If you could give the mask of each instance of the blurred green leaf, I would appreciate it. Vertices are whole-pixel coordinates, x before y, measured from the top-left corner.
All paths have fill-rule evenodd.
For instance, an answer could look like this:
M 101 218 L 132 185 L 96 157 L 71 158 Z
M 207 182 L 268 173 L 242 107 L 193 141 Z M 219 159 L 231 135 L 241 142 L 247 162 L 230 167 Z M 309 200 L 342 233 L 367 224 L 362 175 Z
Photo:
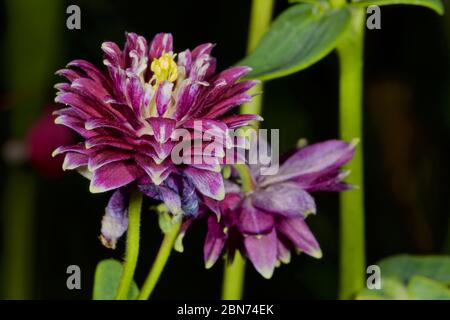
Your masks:
M 291 7 L 284 12 L 274 21 L 269 30 L 251 54 L 239 62 L 238 65 L 247 65 L 253 69 L 247 78 L 270 79 L 284 76 L 306 68 L 320 60 L 334 49 L 338 41 L 349 25 L 350 17 L 349 9 L 345 8 L 322 10 L 312 5 L 306 4 L 299 4 Z
M 395 5 L 399 4 L 423 6 L 431 9 L 435 11 L 440 15 L 444 14 L 444 7 L 442 1 L 438 0 L 362 0 L 351 3 L 351 6 L 366 7 L 374 5 L 382 6 L 385 5 Z
M 450 256 L 422 256 L 400 255 L 384 259 L 377 264 L 381 270 L 381 290 L 376 290 L 364 289 L 357 295 L 357 299 L 381 299 L 420 300 L 431 299 L 436 300 L 441 299 L 450 300 L 450 290 L 448 286 L 450 282 Z
M 382 287 L 380 290 L 376 290 L 364 289 L 357 297 L 358 300 L 408 300 L 409 297 L 406 286 L 398 279 L 389 277 L 382 274 Z
M 382 271 L 382 275 L 388 275 L 399 279 L 405 283 L 411 279 L 415 275 L 420 275 L 446 284 L 450 284 L 450 256 L 423 256 L 401 255 L 385 258 L 378 264 Z
M 113 259 L 106 259 L 108 260 L 103 260 L 98 263 L 95 274 L 93 297 L 94 300 L 112 300 L 115 298 L 123 268 L 122 264 L 118 261 Z M 135 282 L 133 281 L 128 295 L 128 299 L 132 300 L 136 299 L 139 293 L 139 289 Z
M 421 276 L 414 276 L 411 280 L 408 285 L 408 291 L 411 299 L 418 300 L 450 300 L 450 291 L 448 287 L 443 284 L 437 281 Z

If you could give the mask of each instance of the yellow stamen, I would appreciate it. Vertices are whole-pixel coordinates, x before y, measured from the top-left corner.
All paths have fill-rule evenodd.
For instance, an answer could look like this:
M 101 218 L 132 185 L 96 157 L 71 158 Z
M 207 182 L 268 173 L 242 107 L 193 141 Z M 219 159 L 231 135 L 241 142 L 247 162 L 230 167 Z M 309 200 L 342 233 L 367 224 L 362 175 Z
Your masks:
M 155 81 L 154 86 L 158 86 L 160 82 L 164 81 L 175 82 L 178 77 L 178 69 L 177 65 L 175 61 L 176 54 L 170 53 L 164 53 L 157 59 L 153 59 L 151 66 L 151 71 L 153 72 L 153 76 L 151 80 L 152 82 Z

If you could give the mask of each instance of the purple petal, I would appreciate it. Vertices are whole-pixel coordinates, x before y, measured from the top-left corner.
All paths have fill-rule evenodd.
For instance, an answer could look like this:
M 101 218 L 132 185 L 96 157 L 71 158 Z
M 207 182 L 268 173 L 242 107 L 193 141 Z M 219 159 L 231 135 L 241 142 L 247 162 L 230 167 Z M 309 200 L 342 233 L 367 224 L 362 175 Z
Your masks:
M 55 102 L 60 103 L 67 105 L 69 105 L 91 116 L 96 117 L 101 117 L 102 115 L 101 113 L 97 111 L 94 107 L 77 94 L 76 94 L 70 92 L 66 93 L 63 93 L 55 97 Z
M 74 60 L 70 62 L 67 66 L 68 67 L 75 67 L 80 69 L 85 72 L 87 76 L 98 83 L 102 83 L 103 85 L 107 85 L 108 89 L 110 86 L 110 81 L 99 69 L 91 63 L 87 61 L 78 59 L 80 60 Z
M 130 159 L 132 155 L 123 151 L 119 150 L 107 149 L 102 149 L 90 155 L 88 163 L 88 168 L 90 171 L 94 171 L 105 165 L 115 162 Z
M 192 63 L 192 58 L 191 53 L 189 49 L 179 53 L 178 55 L 177 64 L 179 68 L 184 68 L 186 75 L 188 75 L 190 71 Z
M 162 186 L 158 186 L 161 199 L 166 205 L 171 213 L 174 215 L 178 215 L 183 213 L 180 195 L 176 192 L 167 187 L 160 185 Z
M 214 214 L 208 217 L 208 230 L 205 241 L 204 248 L 204 255 L 205 267 L 208 269 L 213 266 L 220 256 L 224 247 L 227 238 L 227 234 L 224 231 L 222 226 L 217 222 L 217 218 Z
M 143 104 L 145 95 L 145 92 L 140 80 L 137 76 L 133 76 L 126 79 L 126 91 L 128 102 L 128 103 L 133 109 L 136 113 L 139 113 Z
M 98 169 L 94 171 L 91 182 L 90 187 L 90 191 L 93 193 L 98 193 L 107 191 L 119 188 L 128 184 L 139 178 L 143 173 L 135 164 L 123 162 L 113 162 L 113 163 L 105 165 Z
M 168 81 L 163 81 L 159 86 L 156 93 L 155 100 L 158 114 L 161 116 L 165 113 L 171 101 L 172 95 L 173 83 L 172 83 Z
M 243 94 L 236 95 L 232 97 L 225 99 L 221 101 L 209 109 L 204 116 L 210 118 L 216 118 L 224 114 L 236 106 L 245 103 L 250 102 L 252 98 L 251 96 L 245 93 L 241 93 Z
M 304 217 L 311 213 L 316 213 L 316 209 L 315 202 L 311 195 L 295 184 L 293 183 L 279 183 L 271 185 L 266 188 L 256 192 L 251 196 L 253 205 L 257 208 L 261 210 L 285 216 L 300 216 Z
M 264 278 L 269 279 L 272 277 L 275 266 L 277 262 L 277 242 L 278 242 L 275 230 L 271 230 L 273 231 L 268 234 L 260 236 L 248 236 L 244 238 L 244 243 L 248 258 L 249 258 L 255 268 Z
M 277 248 L 277 259 L 282 262 L 282 263 L 287 264 L 290 262 L 291 258 L 291 254 L 289 249 L 282 241 L 278 239 Z
M 167 142 L 170 138 L 175 128 L 176 122 L 175 120 L 167 118 L 159 117 L 153 117 L 148 119 L 147 119 L 152 129 L 155 138 L 158 143 L 163 144 Z
M 84 155 L 84 154 L 72 152 L 68 152 L 65 156 L 64 161 L 62 166 L 63 170 L 71 170 L 84 166 L 86 166 L 88 162 L 88 156 Z
M 213 172 L 199 169 L 192 167 L 187 167 L 184 172 L 191 180 L 194 185 L 199 192 L 206 196 L 216 200 L 220 200 L 224 199 L 225 193 L 222 174 L 219 172 Z
M 105 64 L 108 65 L 120 67 L 125 67 L 123 61 L 122 56 L 122 52 L 117 44 L 113 42 L 104 42 L 101 47 L 105 54 L 104 56 L 105 60 Z
M 128 227 L 128 218 L 127 216 L 129 196 L 126 192 L 121 189 L 119 189 L 112 195 L 105 210 L 105 214 L 102 220 L 101 235 L 100 237 L 102 244 L 108 248 L 115 249 L 117 241 L 120 237 L 124 234 Z
M 297 249 L 313 257 L 318 258 L 322 258 L 322 253 L 319 245 L 317 241 L 307 225 L 303 218 L 285 218 L 280 221 L 277 226 L 277 231 L 285 235 L 294 245 Z
M 343 181 L 350 171 L 342 171 L 336 170 L 328 174 L 320 176 L 316 179 L 309 181 L 304 178 L 294 179 L 294 181 L 298 181 L 299 185 L 303 185 L 308 192 L 324 191 L 339 192 L 344 191 L 353 187 Z
M 96 136 L 86 140 L 85 143 L 86 148 L 89 149 L 95 147 L 104 146 L 113 147 L 126 150 L 134 150 L 133 146 L 127 143 L 120 139 L 109 136 Z
M 151 61 L 156 58 L 158 58 L 164 53 L 165 53 L 173 51 L 173 39 L 171 34 L 169 33 L 159 33 L 152 40 L 149 52 L 150 60 Z
M 347 163 L 353 156 L 355 148 L 354 144 L 336 140 L 331 140 L 324 142 L 315 144 L 302 148 L 295 153 L 284 162 L 276 175 L 265 177 L 261 183 L 262 186 L 277 182 L 280 182 L 292 179 L 298 179 L 303 178 L 310 181 L 312 178 L 316 178 L 333 170 L 335 170 Z
M 214 46 L 212 43 L 206 43 L 198 46 L 192 50 L 192 56 L 193 60 L 197 59 L 199 56 L 204 55 L 209 55 L 211 52 Z
M 274 219 L 272 215 L 268 213 L 253 207 L 252 202 L 250 198 L 246 198 L 242 206 L 241 211 L 239 215 L 239 224 L 238 226 L 240 231 L 245 234 L 255 235 L 266 234 L 272 231 L 274 224 Z
M 79 72 L 69 69 L 61 69 L 55 72 L 55 74 L 59 76 L 64 77 L 71 82 L 78 78 L 82 77 L 82 76 Z
M 135 159 L 138 164 L 145 172 L 150 178 L 154 184 L 159 185 L 174 171 L 173 165 L 171 164 L 170 159 L 159 164 L 156 163 L 152 158 L 144 156 L 139 155 L 135 155 Z
M 242 114 L 238 115 L 232 115 L 225 118 L 221 119 L 227 126 L 229 128 L 234 129 L 232 128 L 237 128 L 248 124 L 249 122 L 254 121 L 263 121 L 262 117 L 258 115 L 248 114 Z

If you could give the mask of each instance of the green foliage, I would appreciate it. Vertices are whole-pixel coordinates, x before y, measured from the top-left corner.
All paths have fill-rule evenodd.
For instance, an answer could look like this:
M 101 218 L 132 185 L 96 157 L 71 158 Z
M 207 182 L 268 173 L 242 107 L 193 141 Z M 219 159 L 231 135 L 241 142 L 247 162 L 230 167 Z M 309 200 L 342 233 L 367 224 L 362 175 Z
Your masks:
M 450 262 L 450 256 L 420 256 L 400 255 L 384 259 L 377 264 L 381 270 L 381 290 L 376 290 L 364 289 L 357 297 L 357 299 L 386 299 L 415 300 L 424 300 L 428 299 L 439 300 L 450 300 Z
M 115 298 L 123 268 L 122 264 L 118 261 L 113 259 L 107 259 L 99 262 L 96 269 L 95 276 L 93 294 L 93 300 L 112 300 Z M 132 300 L 136 299 L 139 293 L 139 289 L 135 282 L 133 281 L 128 294 L 128 299 Z
M 440 14 L 445 11 L 441 0 L 363 0 L 349 3 L 334 9 L 329 2 L 313 0 L 294 0 L 290 2 L 302 2 L 302 4 L 296 4 L 284 11 L 273 23 L 254 51 L 238 63 L 238 65 L 248 65 L 254 70 L 247 77 L 265 80 L 281 77 L 294 73 L 309 67 L 329 54 L 336 46 L 341 38 L 347 31 L 351 18 L 350 11 L 352 7 L 367 7 L 373 5 L 387 5 L 402 4 L 422 6 L 430 8 Z
M 351 6 L 366 7 L 373 5 L 383 6 L 386 5 L 398 5 L 396 4 L 423 6 L 429 8 L 435 11 L 441 15 L 444 13 L 444 8 L 443 4 L 441 0 L 362 0 L 351 3 Z
M 269 30 L 252 53 L 238 64 L 252 67 L 252 71 L 248 78 L 270 79 L 288 75 L 308 67 L 323 58 L 335 48 L 338 41 L 349 25 L 350 11 L 346 8 L 324 10 L 310 4 L 299 4 L 289 8 L 274 21 Z

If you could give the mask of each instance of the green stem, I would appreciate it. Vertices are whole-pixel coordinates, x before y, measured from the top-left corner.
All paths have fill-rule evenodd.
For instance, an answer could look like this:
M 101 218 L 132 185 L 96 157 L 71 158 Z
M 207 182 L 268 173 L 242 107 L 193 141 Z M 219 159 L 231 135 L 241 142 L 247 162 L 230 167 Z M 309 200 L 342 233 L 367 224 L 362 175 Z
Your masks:
M 33 226 L 35 219 L 34 202 L 35 204 L 35 180 L 34 176 L 20 168 L 10 168 L 7 177 L 4 198 L 4 211 L 3 221 L 4 225 L 3 236 L 3 260 L 2 286 L 4 299 L 19 300 L 32 298 L 32 290 L 34 263 L 34 230 Z
M 364 285 L 365 263 L 364 209 L 363 160 L 363 148 L 360 144 L 353 159 L 347 167 L 351 172 L 348 179 L 349 183 L 359 187 L 340 194 L 340 299 L 351 299 Z M 365 21 L 365 9 L 353 9 L 350 30 L 338 47 L 338 52 L 340 64 L 340 135 L 343 140 L 350 140 L 356 138 L 363 139 L 362 122 L 363 63 L 363 56 Z
M 252 177 L 248 166 L 244 164 L 235 164 L 234 167 L 238 172 L 241 179 L 242 190 L 246 193 L 251 192 L 255 189 L 255 183 Z
M 245 276 L 245 260 L 237 250 L 234 259 L 230 264 L 228 260 L 225 263 L 223 280 L 222 293 L 222 300 L 238 300 L 242 299 L 244 278 Z
M 251 53 L 269 27 L 273 12 L 274 0 L 253 0 L 252 2 L 248 41 L 247 48 L 247 53 Z M 241 114 L 261 114 L 262 108 L 262 98 L 263 84 L 261 83 L 253 87 L 250 94 L 259 94 L 253 97 L 252 101 L 241 106 Z
M 138 297 L 138 300 L 148 300 L 156 285 L 165 266 L 172 251 L 173 247 L 181 226 L 181 222 L 179 222 L 174 225 L 170 231 L 166 233 L 155 260 L 146 279 Z
M 247 50 L 249 54 L 256 46 L 269 27 L 273 12 L 274 0 L 254 0 L 252 1 Z M 225 262 L 222 290 L 222 298 L 225 300 L 239 300 L 242 298 L 243 286 L 245 275 L 245 261 L 237 251 L 234 258 L 231 263 Z M 252 101 L 241 106 L 241 114 L 261 114 L 262 110 L 262 98 L 263 84 L 261 83 L 253 87 L 250 93 L 259 95 L 253 97 Z M 248 188 L 247 192 L 253 189 L 252 180 L 245 165 L 241 167 L 241 165 L 234 166 L 240 172 L 243 188 Z M 258 122 L 253 125 L 258 126 Z
M 222 288 L 222 300 L 239 300 L 242 298 L 243 290 L 243 286 L 245 274 L 245 259 L 241 256 L 239 252 L 237 251 L 232 262 L 226 260 L 224 268 L 224 272 Z M 242 190 L 246 193 L 251 192 L 255 189 L 255 183 L 251 175 L 250 170 L 248 166 L 244 164 L 237 164 L 233 166 L 238 172 L 241 179 Z
M 131 195 L 128 211 L 128 225 L 126 249 L 126 253 L 123 271 L 120 281 L 116 297 L 116 300 L 124 300 L 128 298 L 128 294 L 133 278 L 138 258 L 139 251 L 140 229 L 141 209 L 143 196 L 139 191 L 135 190 Z

